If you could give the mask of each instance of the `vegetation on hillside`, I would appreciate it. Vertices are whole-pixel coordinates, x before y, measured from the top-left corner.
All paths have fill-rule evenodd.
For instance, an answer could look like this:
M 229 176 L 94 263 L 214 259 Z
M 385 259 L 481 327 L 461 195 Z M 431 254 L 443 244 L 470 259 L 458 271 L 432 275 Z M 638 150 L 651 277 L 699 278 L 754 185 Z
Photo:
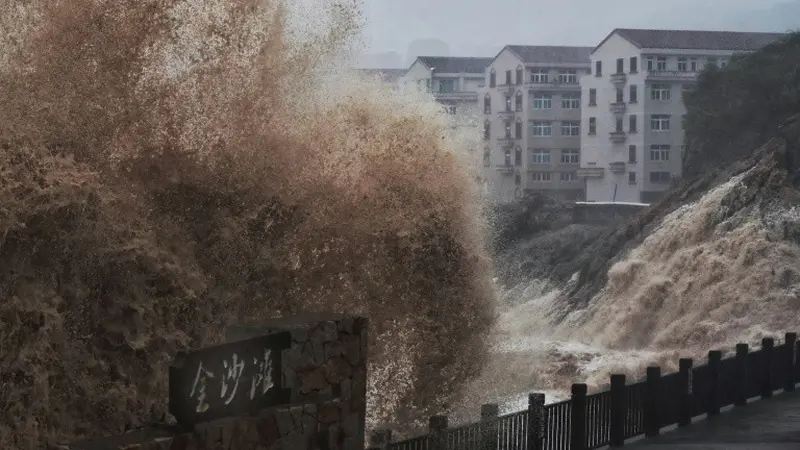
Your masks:
M 781 124 L 792 115 L 800 111 L 800 33 L 792 33 L 784 39 L 772 44 L 757 52 L 735 56 L 725 69 L 712 67 L 702 73 L 695 88 L 684 95 L 687 112 L 684 122 L 686 150 L 683 163 L 684 167 L 683 179 L 691 179 L 744 158 L 777 133 Z

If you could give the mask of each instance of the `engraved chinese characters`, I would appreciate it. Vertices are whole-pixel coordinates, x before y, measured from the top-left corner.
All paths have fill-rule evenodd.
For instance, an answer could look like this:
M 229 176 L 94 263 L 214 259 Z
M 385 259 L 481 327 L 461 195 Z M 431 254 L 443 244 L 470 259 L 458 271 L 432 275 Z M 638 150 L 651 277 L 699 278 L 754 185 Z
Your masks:
M 187 425 L 229 416 L 249 413 L 288 402 L 288 391 L 280 386 L 281 351 L 289 347 L 289 333 L 281 332 L 179 354 L 170 370 L 170 411 L 181 424 Z

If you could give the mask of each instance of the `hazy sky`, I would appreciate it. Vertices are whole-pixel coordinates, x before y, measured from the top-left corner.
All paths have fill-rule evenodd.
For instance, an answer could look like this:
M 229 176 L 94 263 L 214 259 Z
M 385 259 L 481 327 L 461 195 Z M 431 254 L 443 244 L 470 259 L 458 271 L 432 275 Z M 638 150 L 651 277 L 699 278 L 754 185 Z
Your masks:
M 412 40 L 422 38 L 439 38 L 450 44 L 452 55 L 467 55 L 499 48 L 506 44 L 557 45 L 594 45 L 615 27 L 643 28 L 689 28 L 714 29 L 734 23 L 743 31 L 767 31 L 762 24 L 748 26 L 748 14 L 758 10 L 765 10 L 777 4 L 797 0 L 544 0 L 364 0 L 368 24 L 365 32 L 371 52 L 395 51 L 403 54 Z

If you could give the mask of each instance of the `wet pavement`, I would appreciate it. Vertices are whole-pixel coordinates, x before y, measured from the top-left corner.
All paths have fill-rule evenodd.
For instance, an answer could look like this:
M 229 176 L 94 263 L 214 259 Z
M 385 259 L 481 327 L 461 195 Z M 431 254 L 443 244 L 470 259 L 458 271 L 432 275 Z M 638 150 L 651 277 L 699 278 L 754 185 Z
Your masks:
M 775 393 L 773 398 L 753 401 L 746 406 L 723 409 L 722 414 L 711 419 L 695 418 L 689 427 L 678 429 L 674 427 L 661 429 L 661 435 L 655 438 L 642 439 L 626 444 L 624 448 L 661 450 L 671 449 L 678 450 L 721 450 L 725 449 L 738 450 L 751 449 L 756 450 L 779 450 L 787 449 L 800 450 L 800 390 L 790 393 Z

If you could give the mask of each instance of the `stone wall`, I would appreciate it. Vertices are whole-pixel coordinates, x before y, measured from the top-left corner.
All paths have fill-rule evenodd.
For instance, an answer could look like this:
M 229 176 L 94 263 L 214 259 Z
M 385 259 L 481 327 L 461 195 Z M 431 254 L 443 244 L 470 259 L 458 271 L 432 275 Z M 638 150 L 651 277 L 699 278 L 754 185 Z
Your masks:
M 638 203 L 576 202 L 573 209 L 573 223 L 578 224 L 616 227 L 624 223 L 646 209 L 650 204 Z
M 78 442 L 61 448 L 71 450 L 215 450 L 363 450 L 366 401 L 366 371 L 367 323 L 365 319 L 326 314 L 310 314 L 256 324 L 231 326 L 226 334 L 229 342 L 278 331 L 289 331 L 292 339 L 290 348 L 282 354 L 282 386 L 290 390 L 290 405 L 270 408 L 253 415 L 224 419 L 196 425 L 190 430 L 182 429 L 177 425 L 166 422 L 132 431 L 119 436 Z

